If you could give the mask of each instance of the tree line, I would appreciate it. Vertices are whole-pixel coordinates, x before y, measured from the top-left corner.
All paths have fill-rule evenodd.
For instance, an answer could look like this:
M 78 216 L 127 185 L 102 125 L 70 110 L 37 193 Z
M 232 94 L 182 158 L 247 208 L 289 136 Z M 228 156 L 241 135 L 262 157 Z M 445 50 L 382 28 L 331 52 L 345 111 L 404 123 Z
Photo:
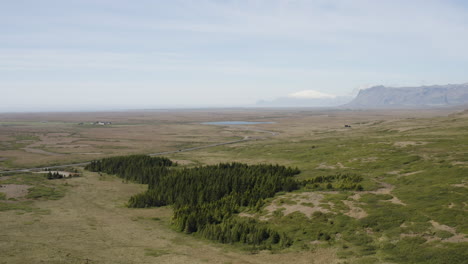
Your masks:
M 285 234 L 272 229 L 268 224 L 253 219 L 236 216 L 243 207 L 260 209 L 266 198 L 273 197 L 278 191 L 291 191 L 297 189 L 302 185 L 292 177 L 300 172 L 297 168 L 266 164 L 256 165 L 250 165 L 239 163 L 223 163 L 216 165 L 201 166 L 193 168 L 171 168 L 173 164 L 169 159 L 160 157 L 150 157 L 142 155 L 108 158 L 98 161 L 94 161 L 85 168 L 92 171 L 115 174 L 124 179 L 148 184 L 148 190 L 130 198 L 127 206 L 137 208 L 172 205 L 174 209 L 173 222 L 175 228 L 180 231 L 188 233 L 195 233 L 204 237 L 224 243 L 233 243 L 237 242 L 264 247 L 276 246 L 285 247 L 291 245 L 291 239 Z
M 164 157 L 152 157 L 145 155 L 130 155 L 128 156 L 121 156 L 106 158 L 99 160 L 93 161 L 84 168 L 88 170 L 96 172 L 102 172 L 110 174 L 114 174 L 128 181 L 132 181 L 138 183 L 155 185 L 161 176 L 167 174 L 167 167 L 178 165 L 169 159 Z
M 144 184 L 148 184 L 148 191 L 132 196 L 127 203 L 129 207 L 140 208 L 171 205 L 174 210 L 172 222 L 175 229 L 189 234 L 193 233 L 209 239 L 225 243 L 243 243 L 262 248 L 291 246 L 292 240 L 285 233 L 279 232 L 269 224 L 252 218 L 239 217 L 238 213 L 244 209 L 259 211 L 264 205 L 264 200 L 281 191 L 289 192 L 301 188 L 323 190 L 362 190 L 361 182 L 363 178 L 358 175 L 347 173 L 340 173 L 324 176 L 317 176 L 311 179 L 300 181 L 295 180 L 294 176 L 300 173 L 299 169 L 270 164 L 250 165 L 239 163 L 226 163 L 188 168 L 177 167 L 172 161 L 164 157 L 151 157 L 143 155 L 130 155 L 132 156 L 113 157 L 91 162 L 85 169 L 93 171 L 114 174 L 126 180 Z

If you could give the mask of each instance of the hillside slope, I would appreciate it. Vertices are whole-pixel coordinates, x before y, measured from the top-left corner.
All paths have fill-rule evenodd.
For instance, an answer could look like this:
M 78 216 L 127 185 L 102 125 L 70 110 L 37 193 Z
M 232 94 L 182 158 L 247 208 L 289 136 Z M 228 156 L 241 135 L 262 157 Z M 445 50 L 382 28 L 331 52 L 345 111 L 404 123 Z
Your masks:
M 360 91 L 358 95 L 355 99 L 345 106 L 353 108 L 386 108 L 417 107 L 450 106 L 468 104 L 468 83 L 460 84 L 438 85 L 415 87 L 405 87 L 397 88 L 381 86 L 376 86 Z

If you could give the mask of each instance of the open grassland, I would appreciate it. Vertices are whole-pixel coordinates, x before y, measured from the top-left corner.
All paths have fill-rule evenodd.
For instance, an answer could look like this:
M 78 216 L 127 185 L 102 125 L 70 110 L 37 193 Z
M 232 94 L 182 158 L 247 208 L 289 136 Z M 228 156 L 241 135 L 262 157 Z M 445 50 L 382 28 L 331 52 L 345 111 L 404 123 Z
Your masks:
M 56 188 L 66 188 L 66 195 L 57 201 L 44 198 L 26 198 L 22 207 L 5 209 L 0 212 L 0 247 L 1 263 L 176 263 L 270 263 L 275 262 L 286 263 L 291 260 L 297 263 L 310 263 L 310 259 L 316 259 L 318 263 L 332 263 L 336 252 L 332 249 L 320 249 L 298 253 L 292 252 L 279 255 L 268 252 L 258 252 L 244 251 L 234 247 L 205 241 L 174 231 L 170 228 L 171 214 L 170 208 L 132 209 L 124 207 L 129 197 L 143 191 L 146 187 L 138 184 L 124 183 L 116 177 L 85 172 L 83 177 L 48 181 L 47 184 Z M 23 174 L 2 180 L 1 185 L 13 182 L 32 186 L 41 185 L 44 177 L 37 174 Z M 25 182 L 21 178 L 29 178 Z M 0 204 L 8 202 L 0 200 Z
M 201 125 L 201 122 L 234 118 L 232 113 L 218 114 L 194 111 L 196 112 L 154 112 L 134 113 L 130 112 L 112 113 L 73 113 L 63 114 L 59 113 L 39 114 L 0 114 L 0 170 L 28 167 L 46 166 L 87 161 L 99 158 L 110 156 L 140 153 L 150 153 L 170 151 L 228 141 L 242 139 L 246 136 L 259 136 L 266 133 L 255 131 L 246 131 L 236 128 L 228 129 L 221 131 L 217 126 Z M 90 124 L 99 121 L 113 122 L 112 124 L 103 126 Z
M 0 114 L 0 171 L 18 168 L 44 166 L 81 162 L 110 156 L 132 154 L 147 154 L 181 149 L 241 139 L 248 136 L 252 138 L 270 135 L 261 129 L 279 131 L 283 133 L 278 137 L 292 143 L 297 136 L 312 135 L 317 140 L 321 138 L 320 133 L 327 133 L 331 130 L 340 130 L 345 123 L 358 122 L 364 125 L 371 123 L 394 119 L 400 116 L 411 116 L 415 117 L 439 115 L 445 115 L 450 111 L 426 111 L 419 113 L 404 111 L 387 112 L 383 111 L 369 112 L 353 111 L 309 110 L 305 109 L 285 110 L 266 109 L 262 110 L 241 109 L 221 110 L 163 111 L 91 113 L 42 113 Z M 225 127 L 199 124 L 202 122 L 227 120 L 260 121 L 273 121 L 277 124 L 254 125 L 255 130 L 250 126 L 239 126 Z M 105 126 L 89 124 L 98 121 L 113 123 Z
M 399 111 L 258 110 L 221 110 L 216 113 L 201 110 L 190 112 L 101 113 L 34 115 L 0 115 L 0 167 L 9 168 L 82 161 L 123 154 L 160 152 L 266 134 L 241 127 L 199 125 L 205 121 L 244 120 L 251 121 L 273 121 L 277 123 L 248 126 L 280 133 L 265 139 L 248 141 L 236 144 L 173 154 L 168 157 L 185 166 L 237 161 L 251 164 L 273 163 L 300 168 L 299 180 L 312 180 L 309 184 L 292 193 L 279 193 L 258 210 L 246 208 L 240 217 L 252 217 L 288 234 L 294 239 L 291 247 L 278 251 L 256 251 L 240 245 L 223 245 L 173 231 L 171 224 L 172 210 L 168 207 L 145 209 L 132 209 L 124 207 L 130 196 L 146 190 L 144 185 L 125 183 L 113 176 L 85 172 L 83 177 L 48 181 L 35 174 L 22 174 L 1 178 L 0 184 L 20 186 L 13 201 L 0 193 L 0 227 L 0 254 L 4 263 L 149 263 L 427 263 L 466 263 L 468 248 L 468 132 L 468 113 L 451 110 Z M 326 177 L 338 173 L 362 176 L 362 190 L 341 190 L 339 181 L 316 182 L 317 177 Z M 77 123 L 100 120 L 113 122 L 111 126 L 99 127 Z M 41 150 L 45 152 L 30 152 L 27 148 Z
M 271 162 L 300 168 L 302 172 L 297 178 L 304 180 L 340 173 L 360 174 L 364 179 L 362 183 L 363 191 L 337 191 L 338 184 L 308 184 L 302 189 L 291 194 L 279 195 L 264 206 L 260 213 L 247 211 L 240 215 L 267 221 L 274 227 L 293 235 L 296 239 L 292 247 L 298 250 L 314 248 L 318 244 L 331 244 L 338 252 L 338 256 L 349 262 L 362 263 L 463 263 L 467 260 L 468 236 L 467 174 L 468 170 L 467 155 L 468 151 L 467 116 L 465 112 L 443 117 L 421 118 L 412 117 L 363 121 L 351 118 L 347 120 L 351 128 L 334 127 L 328 128 L 314 127 L 303 123 L 293 124 L 276 128 L 280 135 L 267 141 L 248 142 L 241 145 L 221 147 L 203 150 L 194 158 L 188 153 L 176 154 L 177 158 L 191 160 L 197 164 L 215 163 L 227 160 L 251 163 Z M 334 122 L 325 124 L 332 126 Z

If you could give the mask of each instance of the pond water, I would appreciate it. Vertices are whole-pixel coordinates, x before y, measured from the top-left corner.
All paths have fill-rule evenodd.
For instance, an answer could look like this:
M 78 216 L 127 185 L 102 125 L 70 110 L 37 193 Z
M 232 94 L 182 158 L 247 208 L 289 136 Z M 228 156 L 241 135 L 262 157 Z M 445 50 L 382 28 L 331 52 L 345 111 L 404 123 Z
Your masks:
M 276 122 L 263 122 L 245 121 L 219 121 L 215 122 L 205 122 L 201 124 L 212 125 L 246 125 L 263 124 L 272 124 Z

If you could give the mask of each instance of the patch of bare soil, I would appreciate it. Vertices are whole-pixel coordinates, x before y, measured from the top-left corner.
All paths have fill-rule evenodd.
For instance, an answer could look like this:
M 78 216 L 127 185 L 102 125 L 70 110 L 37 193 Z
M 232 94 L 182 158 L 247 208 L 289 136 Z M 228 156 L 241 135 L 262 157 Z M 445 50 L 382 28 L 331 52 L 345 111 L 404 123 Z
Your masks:
M 400 199 L 393 195 L 392 194 L 393 198 L 389 200 L 388 201 L 392 203 L 401 205 L 405 206 L 408 204 L 403 203 Z
M 360 219 L 365 217 L 369 215 L 361 208 L 357 206 L 356 207 L 356 202 L 347 200 L 343 200 L 342 202 L 351 209 L 350 210 L 350 211 L 344 214 L 357 219 Z
M 468 238 L 467 235 L 458 233 L 456 232 L 455 228 L 445 225 L 439 223 L 433 220 L 430 221 L 430 222 L 435 230 L 439 230 L 448 232 L 453 234 L 453 236 L 448 238 L 441 238 L 428 233 L 422 234 L 413 233 L 411 234 L 402 234 L 399 236 L 404 237 L 421 237 L 426 238 L 427 242 L 438 241 L 450 243 L 455 243 L 468 242 Z
M 359 161 L 363 163 L 367 163 L 374 162 L 378 160 L 378 157 L 367 157 L 365 158 L 353 158 L 350 160 L 351 162 L 355 161 Z
M 422 172 L 424 172 L 424 170 L 419 170 L 421 171 L 417 171 L 401 174 L 400 177 L 402 176 L 404 177 L 413 175 L 418 174 Z
M 281 196 L 276 199 L 269 205 L 265 209 L 269 213 L 259 219 L 261 220 L 265 220 L 269 219 L 274 212 L 279 209 L 282 209 L 282 212 L 285 216 L 294 212 L 300 212 L 310 218 L 314 212 L 330 213 L 331 211 L 327 209 L 320 206 L 324 196 L 317 192 L 303 192 L 305 193 L 291 195 Z M 328 205 L 333 208 L 333 203 L 329 202 Z M 282 199 L 286 200 L 286 203 L 281 203 Z
M 347 168 L 349 167 L 345 167 L 342 163 L 339 162 L 335 165 L 328 165 L 325 163 L 321 163 L 318 167 L 317 165 L 316 169 L 334 169 L 341 168 L 339 169 Z
M 411 141 L 398 141 L 400 142 L 396 142 L 395 141 L 394 146 L 401 147 L 413 146 L 422 145 L 428 144 L 428 142 Z
M 468 162 L 459 161 L 456 161 L 452 162 L 452 165 L 457 166 L 457 165 L 468 166 Z
M 358 206 L 358 202 L 361 197 L 361 194 L 367 193 L 376 194 L 385 194 L 392 195 L 392 199 L 385 201 L 388 201 L 392 203 L 401 205 L 406 206 L 406 204 L 402 202 L 402 201 L 392 194 L 391 193 L 391 192 L 394 188 L 394 186 L 390 184 L 384 182 L 378 181 L 382 186 L 382 187 L 375 191 L 365 191 L 357 192 L 351 196 L 348 197 L 352 199 L 353 200 L 343 200 L 343 203 L 350 208 L 350 211 L 349 211 L 344 214 L 357 219 L 358 219 L 366 217 L 368 215 L 363 209 Z
M 394 197 L 391 199 L 387 201 L 389 201 L 395 204 L 404 205 L 406 206 L 406 204 L 402 202 L 402 201 L 392 194 L 391 193 L 394 188 L 394 186 L 390 184 L 384 182 L 378 181 L 382 186 L 383 187 L 375 191 L 368 191 L 368 193 L 379 194 L 386 194 L 391 195 Z M 365 193 L 364 191 L 363 193 Z
M 315 168 L 318 169 L 336 169 L 336 167 L 331 165 L 327 165 L 326 163 L 321 163 L 320 165 Z
M 449 238 L 443 239 L 442 240 L 443 242 L 456 243 L 468 242 L 468 237 L 464 234 L 458 234 L 458 233 L 453 236 Z
M 345 167 L 341 162 L 338 162 L 336 166 L 339 168 L 344 169 L 342 168 L 347 168 L 349 167 Z
M 420 170 L 418 171 L 411 172 L 405 173 L 401 173 L 401 171 L 392 171 L 385 173 L 391 175 L 396 175 L 398 177 L 404 177 L 413 175 L 418 174 L 422 172 L 424 172 L 424 170 Z
M 28 192 L 28 189 L 32 187 L 33 186 L 28 185 L 10 184 L 3 184 L 5 185 L 0 185 L 0 192 L 2 192 L 6 194 L 6 197 L 7 199 L 12 198 L 21 198 L 25 196 Z
M 255 217 L 255 214 L 251 214 L 243 212 L 238 214 L 240 215 L 238 216 L 242 217 L 246 217 L 253 218 Z
M 407 234 L 409 233 L 402 233 L 401 235 L 400 233 L 400 238 L 409 237 L 421 237 L 425 239 L 426 239 L 426 243 L 429 242 L 436 241 L 440 241 L 441 239 L 432 235 L 428 234 L 423 234 L 413 233 Z
M 453 184 L 450 186 L 457 187 L 466 188 L 466 186 L 467 188 L 466 183 L 463 183 L 459 184 Z
M 382 194 L 392 195 L 393 197 L 392 199 L 388 200 L 386 200 L 395 204 L 404 205 L 406 206 L 406 204 L 402 202 L 402 201 L 392 194 L 391 194 L 392 190 L 393 192 L 394 186 L 388 183 L 377 181 L 382 187 L 375 191 L 367 191 L 359 192 L 360 194 L 365 193 L 378 194 Z
M 331 210 L 321 207 L 321 200 L 323 200 L 323 194 L 316 192 L 305 192 L 305 193 L 281 196 L 276 199 L 264 209 L 269 212 L 264 216 L 260 217 L 260 220 L 268 220 L 276 210 L 282 210 L 283 215 L 287 215 L 296 212 L 300 212 L 310 218 L 313 213 L 318 211 L 325 213 L 329 213 Z M 343 214 L 358 219 L 368 216 L 367 212 L 359 206 L 359 199 L 361 198 L 361 194 L 365 193 L 380 194 L 387 194 L 391 195 L 391 191 L 394 189 L 394 185 L 378 181 L 383 186 L 375 191 L 366 191 L 358 192 L 349 197 L 353 200 L 343 200 L 343 203 L 351 209 Z M 406 206 L 406 204 L 392 194 L 393 198 L 387 201 L 392 203 Z M 240 216 L 247 217 L 255 217 L 255 215 L 245 213 L 241 213 Z M 330 208 L 334 204 L 329 202 Z M 285 200 L 282 203 L 281 200 Z
M 455 235 L 449 238 L 443 239 L 441 241 L 453 243 L 468 242 L 468 238 L 467 235 L 459 233 L 456 232 L 455 228 L 450 227 L 446 225 L 441 224 L 433 220 L 430 220 L 431 223 L 435 229 L 446 231 L 451 233 Z
M 408 124 L 408 126 L 404 126 L 395 128 L 392 128 L 391 131 L 403 132 L 412 131 L 410 130 L 415 130 L 423 128 L 425 128 L 425 126 L 412 126 Z
M 441 224 L 433 220 L 430 221 L 430 222 L 433 226 L 436 229 L 449 232 L 455 234 L 456 232 L 457 231 L 453 228 L 446 225 Z

